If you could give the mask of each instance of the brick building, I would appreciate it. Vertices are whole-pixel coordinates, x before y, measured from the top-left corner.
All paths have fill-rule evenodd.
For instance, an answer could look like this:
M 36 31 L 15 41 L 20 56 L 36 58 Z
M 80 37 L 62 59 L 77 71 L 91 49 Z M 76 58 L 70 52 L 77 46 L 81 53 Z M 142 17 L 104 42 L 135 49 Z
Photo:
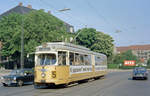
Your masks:
M 148 59 L 150 59 L 150 44 L 148 45 L 134 45 L 121 47 L 117 47 L 117 53 L 121 53 L 126 51 L 131 50 L 133 54 L 137 56 L 140 60 L 144 60 L 144 62 L 147 62 Z

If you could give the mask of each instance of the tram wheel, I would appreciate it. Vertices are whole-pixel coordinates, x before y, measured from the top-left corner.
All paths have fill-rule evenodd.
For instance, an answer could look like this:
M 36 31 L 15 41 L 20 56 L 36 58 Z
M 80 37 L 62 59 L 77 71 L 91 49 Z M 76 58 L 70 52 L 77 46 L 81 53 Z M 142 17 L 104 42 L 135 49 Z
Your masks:
M 82 80 L 78 81 L 78 84 L 80 84 L 88 82 L 88 79 L 84 80 Z
M 37 89 L 39 89 L 41 86 L 37 84 L 34 84 L 34 88 Z
M 70 87 L 69 86 L 69 84 L 61 84 L 61 87 L 66 88 Z
M 96 80 L 100 79 L 100 77 L 94 77 L 95 81 Z

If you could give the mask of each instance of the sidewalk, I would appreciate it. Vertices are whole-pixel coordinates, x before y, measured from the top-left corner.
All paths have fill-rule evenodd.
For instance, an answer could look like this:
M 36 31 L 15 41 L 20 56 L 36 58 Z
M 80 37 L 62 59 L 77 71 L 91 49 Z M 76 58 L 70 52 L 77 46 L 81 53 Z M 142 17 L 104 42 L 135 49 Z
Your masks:
M 120 69 L 107 69 L 108 72 L 123 72 L 128 71 L 132 71 L 134 69 L 124 69 L 126 70 Z
M 10 70 L 0 69 L 0 77 L 6 75 L 7 75 L 13 70 Z

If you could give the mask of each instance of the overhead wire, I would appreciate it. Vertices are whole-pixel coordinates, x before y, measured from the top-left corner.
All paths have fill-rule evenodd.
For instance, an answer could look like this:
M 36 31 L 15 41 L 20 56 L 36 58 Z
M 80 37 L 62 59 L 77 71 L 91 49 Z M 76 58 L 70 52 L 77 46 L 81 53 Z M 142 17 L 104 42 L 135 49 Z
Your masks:
M 103 14 L 102 16 L 102 12 L 100 15 L 100 11 L 95 8 L 88 0 L 84 0 L 87 4 L 98 16 L 98 17 L 103 18 L 104 22 L 105 22 L 110 25 L 115 29 L 115 33 L 118 33 L 123 32 L 117 28 L 114 24 L 109 22 L 107 18 L 106 20 L 106 18 Z
M 79 22 L 81 23 L 79 24 L 85 27 L 87 27 L 89 24 L 84 23 L 81 19 L 76 16 L 76 17 L 72 19 L 74 19 Z M 63 4 L 67 9 L 67 7 L 66 3 L 63 3 Z M 71 17 L 75 17 L 71 14 L 70 15 Z M 64 0 L 68 3 L 69 3 L 67 0 Z M 71 5 L 72 4 L 70 4 L 70 5 Z M 77 24 L 77 26 L 78 26 L 78 25 Z
M 52 8 L 52 9 L 56 11 L 54 12 L 60 13 L 57 8 L 56 8 L 51 4 L 50 3 L 43 0 L 39 0 L 40 2 L 47 6 Z M 78 23 L 79 21 L 82 26 L 82 24 L 85 25 L 82 21 L 76 18 L 74 18 L 70 15 L 65 13 L 66 12 L 60 12 L 65 15 L 73 20 L 73 19 L 77 21 Z

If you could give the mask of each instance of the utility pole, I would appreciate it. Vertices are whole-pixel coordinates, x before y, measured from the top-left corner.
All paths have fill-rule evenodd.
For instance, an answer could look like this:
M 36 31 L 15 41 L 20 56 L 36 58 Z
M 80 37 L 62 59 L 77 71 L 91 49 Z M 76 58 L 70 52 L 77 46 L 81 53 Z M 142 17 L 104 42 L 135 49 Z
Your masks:
M 23 15 L 22 17 L 22 25 L 21 29 L 22 27 L 21 32 L 21 55 L 20 59 L 21 63 L 20 61 L 21 65 L 20 63 L 21 66 L 21 69 L 25 68 L 24 67 L 24 26 L 23 28 L 24 24 Z M 22 7 L 21 6 L 22 15 L 23 13 Z
M 1 52 L 2 46 L 2 42 L 0 40 L 0 64 L 2 61 Z

